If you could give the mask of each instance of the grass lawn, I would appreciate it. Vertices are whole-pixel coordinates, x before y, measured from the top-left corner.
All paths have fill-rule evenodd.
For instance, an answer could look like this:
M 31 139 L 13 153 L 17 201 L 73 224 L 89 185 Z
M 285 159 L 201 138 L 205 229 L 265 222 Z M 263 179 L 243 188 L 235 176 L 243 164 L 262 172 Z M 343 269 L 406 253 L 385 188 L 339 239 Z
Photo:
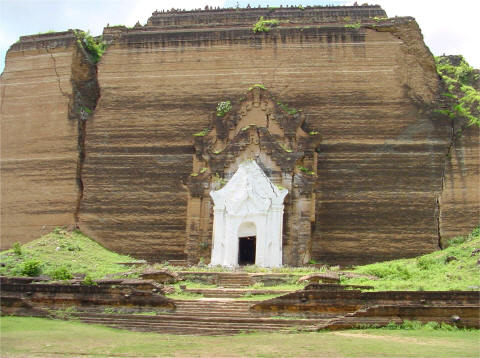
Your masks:
M 477 263 L 480 258 L 480 252 L 475 251 L 480 248 L 480 226 L 467 236 L 454 238 L 448 242 L 450 246 L 443 250 L 436 251 L 416 258 L 395 260 L 356 267 L 353 272 L 373 275 L 379 277 L 378 281 L 365 278 L 343 279 L 343 283 L 349 284 L 372 285 L 376 291 L 399 290 L 423 290 L 427 291 L 456 290 L 480 290 L 480 271 Z
M 135 261 L 132 257 L 115 253 L 108 250 L 78 231 L 71 232 L 58 228 L 52 232 L 26 244 L 17 246 L 17 250 L 13 249 L 7 250 L 0 253 L 0 261 L 6 265 L 0 268 L 0 275 L 15 276 L 35 276 L 29 273 L 45 274 L 54 278 L 59 275 L 67 277 L 74 273 L 82 273 L 87 274 L 93 279 L 99 279 L 108 274 L 115 274 L 128 271 L 129 267 L 118 263 Z
M 0 321 L 1 336 L 0 340 L 2 357 L 125 357 L 313 357 L 418 357 L 447 358 L 478 357 L 480 353 L 479 338 L 479 331 L 405 330 L 372 329 L 311 333 L 260 333 L 221 337 L 181 336 L 133 332 L 104 327 L 73 322 L 26 317 L 2 317 Z

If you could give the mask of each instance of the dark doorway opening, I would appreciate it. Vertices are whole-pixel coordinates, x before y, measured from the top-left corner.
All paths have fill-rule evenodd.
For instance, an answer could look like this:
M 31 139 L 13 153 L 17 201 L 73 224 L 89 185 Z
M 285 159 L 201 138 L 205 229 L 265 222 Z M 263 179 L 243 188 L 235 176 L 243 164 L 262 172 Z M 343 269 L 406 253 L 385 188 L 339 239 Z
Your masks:
M 238 261 L 239 265 L 251 265 L 255 264 L 256 244 L 256 236 L 250 236 L 246 237 L 239 237 L 239 256 Z

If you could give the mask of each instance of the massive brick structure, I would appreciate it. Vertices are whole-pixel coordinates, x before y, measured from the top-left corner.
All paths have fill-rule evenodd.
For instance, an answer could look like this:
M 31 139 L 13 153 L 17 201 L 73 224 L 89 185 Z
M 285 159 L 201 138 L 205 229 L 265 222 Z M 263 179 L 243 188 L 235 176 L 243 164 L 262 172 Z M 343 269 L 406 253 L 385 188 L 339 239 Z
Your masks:
M 412 17 L 385 19 L 385 12 L 378 6 L 328 7 L 155 12 L 144 27 L 105 27 L 103 38 L 109 45 L 99 64 L 92 64 L 72 31 L 23 37 L 9 49 L 1 79 L 2 179 L 2 249 L 17 241 L 25 242 L 59 225 L 74 225 L 110 249 L 150 260 L 184 259 L 209 261 L 213 212 L 207 193 L 214 181 L 228 180 L 242 158 L 256 158 L 264 171 L 276 185 L 292 184 L 285 200 L 283 262 L 297 265 L 311 258 L 321 262 L 350 264 L 413 256 L 437 249 L 443 240 L 458 234 L 466 234 L 479 223 L 479 129 L 434 113 L 442 87 L 430 51 L 425 47 L 419 28 Z M 279 25 L 269 31 L 253 33 L 252 27 L 261 17 L 279 20 Z M 225 117 L 217 117 L 216 108 L 220 101 L 231 101 L 233 108 Z M 251 115 L 248 108 L 254 108 L 258 95 L 259 112 Z

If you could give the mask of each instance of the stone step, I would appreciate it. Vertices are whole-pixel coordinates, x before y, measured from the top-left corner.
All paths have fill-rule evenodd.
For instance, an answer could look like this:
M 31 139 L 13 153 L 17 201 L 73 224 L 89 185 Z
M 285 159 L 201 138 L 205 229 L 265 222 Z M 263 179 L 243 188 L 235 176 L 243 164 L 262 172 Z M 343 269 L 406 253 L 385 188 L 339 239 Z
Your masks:
M 234 323 L 239 324 L 264 324 L 277 326 L 278 325 L 313 325 L 318 324 L 322 321 L 326 321 L 323 319 L 297 319 L 262 317 L 237 317 L 215 316 L 196 316 L 175 314 L 155 315 L 148 316 L 146 315 L 118 314 L 86 313 L 78 313 L 73 315 L 74 316 L 82 319 L 103 320 L 125 321 L 134 322 L 140 322 L 143 324 L 150 324 L 162 322 L 176 321 L 188 324 L 195 322 L 195 324 L 204 324 L 208 325 L 215 324 L 230 324 Z
M 278 327 L 270 328 L 258 326 L 249 327 L 245 326 L 241 327 L 194 327 L 190 326 L 186 327 L 181 325 L 158 326 L 154 327 L 141 325 L 115 324 L 107 324 L 100 322 L 86 322 L 84 323 L 100 324 L 111 327 L 141 332 L 153 332 L 166 334 L 187 335 L 212 336 L 223 335 L 233 335 L 241 333 L 250 333 L 258 331 L 269 332 L 289 332 L 293 329 L 300 331 L 315 331 L 317 327 Z
M 224 289 L 210 288 L 204 288 L 206 289 L 198 288 L 199 289 L 194 288 L 188 289 L 189 288 L 182 290 L 185 292 L 196 293 L 204 295 L 206 297 L 242 297 L 246 294 L 258 295 L 269 294 L 278 294 L 278 295 L 290 293 L 292 291 L 282 290 L 256 290 L 240 289 L 228 288 Z
M 175 334 L 208 335 L 231 335 L 243 332 L 264 331 L 278 331 L 301 330 L 314 331 L 320 326 L 325 326 L 329 320 L 322 318 L 308 318 L 296 317 L 274 318 L 269 315 L 264 315 L 250 312 L 250 307 L 258 301 L 251 301 L 245 302 L 226 299 L 174 300 L 177 307 L 175 312 L 152 315 L 114 314 L 96 313 L 77 313 L 72 315 L 86 323 L 92 323 L 136 331 L 144 331 Z
M 192 325 L 192 323 L 187 321 L 165 321 L 151 322 L 146 325 L 144 321 L 114 320 L 86 318 L 81 318 L 81 321 L 86 323 L 107 325 L 111 326 L 115 325 L 119 327 L 137 327 L 150 330 L 162 328 L 169 328 L 173 327 L 178 328 L 182 327 L 186 330 L 197 329 L 222 329 L 243 330 L 247 329 L 256 330 L 275 330 L 289 328 L 301 328 L 312 329 L 318 325 L 283 324 L 281 325 L 251 323 L 229 323 L 205 322 L 198 324 Z
M 215 322 L 199 324 L 195 323 L 193 326 L 191 322 L 180 321 L 164 322 L 157 322 L 145 324 L 143 321 L 128 321 L 108 320 L 94 319 L 89 318 L 85 319 L 81 319 L 84 323 L 99 324 L 114 327 L 133 330 L 156 332 L 163 332 L 165 333 L 175 331 L 182 334 L 199 334 L 199 333 L 211 335 L 218 334 L 223 334 L 228 332 L 233 334 L 248 331 L 288 331 L 293 329 L 307 331 L 316 331 L 318 325 L 299 325 L 295 324 L 285 325 L 254 324 L 242 323 L 225 323 L 219 324 Z
M 173 266 L 179 266 L 183 267 L 187 266 L 187 260 L 169 260 L 169 264 Z

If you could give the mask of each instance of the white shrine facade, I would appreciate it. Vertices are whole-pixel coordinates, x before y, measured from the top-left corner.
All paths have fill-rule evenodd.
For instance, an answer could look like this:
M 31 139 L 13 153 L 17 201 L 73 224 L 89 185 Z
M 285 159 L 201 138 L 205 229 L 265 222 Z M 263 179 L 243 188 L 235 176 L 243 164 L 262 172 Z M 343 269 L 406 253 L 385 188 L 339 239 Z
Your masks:
M 288 189 L 280 189 L 272 183 L 254 160 L 242 163 L 230 180 L 222 189 L 209 192 L 214 202 L 213 237 L 213 243 L 211 259 L 211 265 L 238 266 L 242 259 L 249 263 L 262 267 L 282 267 L 282 251 L 283 201 L 288 192 Z M 242 244 L 242 240 L 253 240 L 254 247 L 249 247 L 248 243 Z M 238 250 L 247 250 L 251 252 L 242 253 Z
M 255 265 L 267 267 L 278 267 L 284 265 L 297 266 L 307 264 L 312 256 L 312 235 L 315 224 L 315 195 L 317 163 L 317 151 L 321 138 L 316 129 L 310 127 L 303 112 L 290 108 L 271 96 L 263 86 L 253 85 L 242 100 L 233 104 L 227 113 L 212 113 L 210 125 L 194 135 L 194 152 L 191 172 L 185 182 L 188 188 L 186 237 L 185 252 L 189 264 L 206 263 L 234 267 L 238 265 Z

